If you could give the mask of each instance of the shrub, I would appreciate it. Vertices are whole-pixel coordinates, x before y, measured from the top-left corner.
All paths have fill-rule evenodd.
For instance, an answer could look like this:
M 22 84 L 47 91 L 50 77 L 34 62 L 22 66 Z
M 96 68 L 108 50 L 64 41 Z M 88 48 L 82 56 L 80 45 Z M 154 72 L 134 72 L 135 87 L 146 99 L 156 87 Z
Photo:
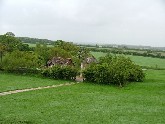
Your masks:
M 143 71 L 140 66 L 136 65 L 134 65 L 134 66 L 131 70 L 130 68 L 129 75 L 129 79 L 127 80 L 132 81 L 140 82 L 144 80 L 145 76 L 145 73 L 144 75 Z
M 56 65 L 51 68 L 44 69 L 42 72 L 42 75 L 45 77 L 47 77 L 55 79 L 63 79 L 70 80 L 75 79 L 78 72 L 79 71 L 75 68 L 70 66 L 66 66 Z
M 8 72 L 21 73 L 38 73 L 39 70 L 35 69 L 41 65 L 37 64 L 39 63 L 38 60 L 37 56 L 32 52 L 17 51 L 13 51 L 13 52 L 6 54 L 2 61 L 1 66 L 2 66 L 1 68 Z
M 144 77 L 144 74 L 141 68 L 137 65 L 133 63 L 130 59 L 123 56 L 113 56 L 109 54 L 107 56 L 103 57 L 100 58 L 99 63 L 100 64 L 95 64 L 91 65 L 83 71 L 83 75 L 86 81 L 92 82 L 100 84 L 111 84 L 123 86 L 126 82 L 139 81 L 143 81 Z

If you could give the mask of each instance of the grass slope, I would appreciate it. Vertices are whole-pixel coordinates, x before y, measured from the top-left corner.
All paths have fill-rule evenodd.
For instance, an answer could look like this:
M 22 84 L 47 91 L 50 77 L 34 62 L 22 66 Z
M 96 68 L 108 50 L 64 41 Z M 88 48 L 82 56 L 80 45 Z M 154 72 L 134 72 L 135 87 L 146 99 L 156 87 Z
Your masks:
M 58 84 L 69 82 L 71 81 L 54 80 L 52 79 L 41 78 L 39 77 L 25 76 L 10 74 L 8 74 L 0 72 L 0 92 L 8 91 L 13 90 L 19 89 L 32 88 L 42 86 L 46 86 Z
M 165 70 L 147 70 L 146 73 L 147 73 L 145 82 L 141 83 L 133 83 L 123 88 L 101 85 L 96 85 L 85 83 L 70 86 L 60 87 L 52 89 L 46 89 L 35 91 L 21 93 L 4 96 L 1 96 L 0 101 L 0 123 L 8 124 L 11 123 L 26 123 L 31 124 L 35 123 L 64 124 L 98 124 L 103 123 L 110 124 L 108 123 L 119 124 L 164 124 L 165 122 L 165 76 L 164 78 Z

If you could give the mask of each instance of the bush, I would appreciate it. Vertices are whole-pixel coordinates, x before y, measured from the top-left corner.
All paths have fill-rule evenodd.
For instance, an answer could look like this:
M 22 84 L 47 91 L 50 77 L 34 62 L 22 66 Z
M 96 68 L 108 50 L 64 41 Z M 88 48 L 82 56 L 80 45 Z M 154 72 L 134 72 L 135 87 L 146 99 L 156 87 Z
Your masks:
M 100 64 L 95 64 L 91 65 L 83 71 L 83 75 L 86 81 L 92 82 L 100 84 L 111 84 L 123 86 L 126 82 L 130 82 L 134 81 L 138 82 L 139 81 L 143 81 L 144 77 L 144 74 L 141 68 L 137 65 L 133 63 L 130 59 L 123 56 L 113 56 L 108 54 L 107 56 L 103 57 L 100 58 L 99 63 Z
M 139 82 L 143 81 L 145 77 L 145 73 L 144 75 L 143 71 L 140 66 L 136 65 L 134 65 L 129 71 L 129 76 L 128 81 L 133 82 L 131 81 Z
M 38 60 L 37 56 L 32 52 L 17 51 L 13 51 L 13 52 L 6 54 L 2 61 L 1 66 L 1 68 L 8 72 L 21 73 L 37 73 L 40 71 L 36 69 L 41 65 L 37 64 L 39 63 Z
M 55 79 L 64 79 L 69 80 L 76 79 L 76 78 L 78 71 L 76 68 L 69 66 L 65 66 L 57 65 L 55 66 L 54 66 L 51 68 L 44 69 L 42 72 L 42 75 L 45 77 L 47 77 Z

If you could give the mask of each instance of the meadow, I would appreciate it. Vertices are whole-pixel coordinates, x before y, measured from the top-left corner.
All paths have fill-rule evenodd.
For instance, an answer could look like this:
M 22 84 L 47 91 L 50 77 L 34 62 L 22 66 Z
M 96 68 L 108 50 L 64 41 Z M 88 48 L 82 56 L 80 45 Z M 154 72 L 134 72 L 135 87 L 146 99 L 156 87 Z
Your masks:
M 31 91 L 8 95 L 0 96 L 0 124 L 46 124 L 44 123 L 53 124 L 98 124 L 102 123 L 107 124 L 140 124 L 164 124 L 165 122 L 165 70 L 156 70 L 148 69 L 144 71 L 146 75 L 146 79 L 142 82 L 135 82 L 128 84 L 124 87 L 111 86 L 107 85 L 100 85 L 88 83 L 80 83 L 75 85 L 58 87 L 54 88 Z M 47 79 L 39 76 L 34 76 L 11 74 L 0 72 L 0 92 L 21 89 L 32 88 L 53 85 L 66 83 L 71 81 Z M 147 57 L 135 56 L 128 56 L 138 64 L 149 67 L 157 65 L 157 67 L 165 68 L 164 64 L 165 60 L 161 59 Z M 97 58 L 105 55 L 105 53 L 97 52 L 91 52 Z
M 97 124 L 104 123 L 123 124 L 132 123 L 137 124 L 141 123 L 150 124 L 164 124 L 165 122 L 165 77 L 164 79 L 165 70 L 146 70 L 146 78 L 144 82 L 134 83 L 129 84 L 122 88 L 117 87 L 113 86 L 101 85 L 96 85 L 88 83 L 82 83 L 74 85 L 62 87 L 46 89 L 26 92 L 3 96 L 0 96 L 0 123 L 5 124 L 33 124 L 44 123 L 73 124 Z M 10 75 L 5 77 L 2 73 L 0 76 L 9 80 L 15 79 L 15 85 L 18 85 L 25 79 L 31 78 L 23 75 L 21 80 L 19 75 Z M 44 79 L 43 83 L 46 85 L 50 85 L 50 83 L 56 83 L 56 81 L 49 79 L 50 80 Z M 11 82 L 6 80 L 6 84 L 1 87 L 11 86 Z M 42 79 L 36 78 L 36 81 L 39 83 Z M 33 82 L 29 79 L 28 83 Z M 5 88 L 0 90 L 4 91 Z M 30 86 L 24 86 L 25 88 Z
M 23 89 L 28 88 L 33 88 L 52 85 L 60 84 L 68 82 L 69 82 L 71 81 L 61 80 L 55 80 L 44 78 L 32 76 L 26 76 L 28 75 L 24 76 L 15 74 L 11 74 L 0 72 L 0 83 L 1 87 L 0 88 L 0 92 L 8 91 L 13 90 Z

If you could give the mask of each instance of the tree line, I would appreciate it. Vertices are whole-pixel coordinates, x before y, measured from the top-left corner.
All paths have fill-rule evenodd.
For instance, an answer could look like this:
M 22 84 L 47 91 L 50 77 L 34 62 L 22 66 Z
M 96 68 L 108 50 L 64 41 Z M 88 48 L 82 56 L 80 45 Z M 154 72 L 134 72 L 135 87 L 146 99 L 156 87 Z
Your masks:
M 144 52 L 139 52 L 135 50 L 136 51 L 132 51 L 121 49 L 113 48 L 109 49 L 95 48 L 88 48 L 90 51 L 97 52 L 109 53 L 118 54 L 131 55 L 140 56 L 149 57 L 158 58 L 165 59 L 165 55 L 164 55 L 160 52 L 156 52 L 151 50 L 147 50 Z

